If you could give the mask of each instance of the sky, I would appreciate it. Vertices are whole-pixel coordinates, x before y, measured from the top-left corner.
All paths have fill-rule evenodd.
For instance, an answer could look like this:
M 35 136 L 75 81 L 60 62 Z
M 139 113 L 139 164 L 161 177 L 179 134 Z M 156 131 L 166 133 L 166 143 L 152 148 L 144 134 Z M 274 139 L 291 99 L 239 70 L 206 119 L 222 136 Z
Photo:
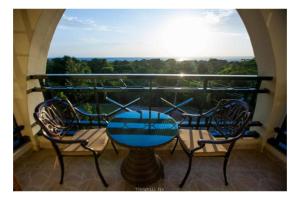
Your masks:
M 60 57 L 66 55 L 78 57 L 170 57 L 182 58 L 187 57 L 191 58 L 204 57 L 250 56 L 254 56 L 250 40 L 248 34 L 242 21 L 236 10 L 218 10 L 196 9 L 185 10 L 147 9 L 99 9 L 95 10 L 89 9 L 72 9 L 65 11 L 54 34 L 49 50 L 48 57 Z

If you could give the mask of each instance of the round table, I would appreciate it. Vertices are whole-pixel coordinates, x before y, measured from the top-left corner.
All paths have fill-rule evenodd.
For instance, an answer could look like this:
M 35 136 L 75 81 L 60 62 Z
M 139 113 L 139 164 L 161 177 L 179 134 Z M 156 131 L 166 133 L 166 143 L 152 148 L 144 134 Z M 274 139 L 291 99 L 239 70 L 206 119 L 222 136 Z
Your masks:
M 117 115 L 110 121 L 107 127 L 107 132 L 110 139 L 120 145 L 128 147 L 130 151 L 128 155 L 124 160 L 121 167 L 121 174 L 128 182 L 137 186 L 144 186 L 155 182 L 164 176 L 164 172 L 162 163 L 158 155 L 154 152 L 154 148 L 170 142 L 178 134 L 178 125 L 174 119 L 168 115 L 154 111 L 143 110 L 139 111 L 124 112 Z

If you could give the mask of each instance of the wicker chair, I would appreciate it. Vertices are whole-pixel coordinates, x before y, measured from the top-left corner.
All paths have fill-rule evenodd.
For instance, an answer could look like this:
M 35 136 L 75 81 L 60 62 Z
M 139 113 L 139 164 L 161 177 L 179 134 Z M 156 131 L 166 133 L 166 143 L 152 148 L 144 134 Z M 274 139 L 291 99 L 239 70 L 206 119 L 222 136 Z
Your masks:
M 60 164 L 61 172 L 60 184 L 63 184 L 64 172 L 64 163 L 63 156 L 84 156 L 88 155 L 94 157 L 97 172 L 104 186 L 107 187 L 108 185 L 103 176 L 100 170 L 98 160 L 99 157 L 107 145 L 109 140 L 108 136 L 106 134 L 106 128 L 80 129 L 79 124 L 80 120 L 79 116 L 86 115 L 90 118 L 92 117 L 105 120 L 105 115 L 97 114 L 88 114 L 81 111 L 77 108 L 72 106 L 72 104 L 67 100 L 63 100 L 58 98 L 54 98 L 41 103 L 36 108 L 34 114 L 34 118 L 41 127 L 43 136 L 47 138 L 51 143 L 57 155 Z M 118 152 L 113 143 L 112 144 L 117 154 Z M 72 136 L 68 136 L 69 132 L 73 132 Z
M 183 113 L 182 115 L 184 120 L 188 119 L 190 123 L 193 119 L 197 122 L 196 129 L 192 128 L 184 129 L 185 128 L 180 128 L 178 137 L 177 137 L 175 145 L 171 153 L 174 153 L 178 140 L 189 159 L 189 163 L 187 171 L 179 186 L 179 187 L 183 187 L 184 184 L 190 173 L 192 162 L 192 158 L 196 156 L 224 157 L 223 169 L 223 173 L 225 181 L 225 185 L 228 185 L 227 176 L 226 174 L 227 164 L 231 152 L 237 140 L 242 137 L 244 131 L 248 124 L 250 115 L 247 102 L 239 100 L 235 100 L 221 100 L 216 107 L 203 114 L 191 114 Z M 212 136 L 211 131 L 217 131 L 223 136 L 222 139 L 216 139 Z M 200 122 L 205 122 L 206 129 L 200 130 Z

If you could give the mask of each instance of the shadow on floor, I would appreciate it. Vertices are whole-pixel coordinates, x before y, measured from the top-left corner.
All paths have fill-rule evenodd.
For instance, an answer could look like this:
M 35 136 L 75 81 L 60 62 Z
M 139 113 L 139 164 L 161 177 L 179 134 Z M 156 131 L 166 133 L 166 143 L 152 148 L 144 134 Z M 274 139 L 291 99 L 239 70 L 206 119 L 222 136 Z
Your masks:
M 286 191 L 286 165 L 257 151 L 251 150 L 239 150 L 233 151 L 228 165 L 228 177 L 229 185 L 225 187 L 223 177 L 222 170 L 223 158 L 194 158 L 191 173 L 184 187 L 181 190 L 178 186 L 186 171 L 188 160 L 185 154 L 181 151 L 176 151 L 173 156 L 167 151 L 157 151 L 164 164 L 165 178 L 147 187 L 139 188 L 129 184 L 121 177 L 120 168 L 122 161 L 126 156 L 128 152 L 123 149 L 118 156 L 111 150 L 106 150 L 99 160 L 101 170 L 109 185 L 106 189 L 100 181 L 95 169 L 93 158 L 89 157 L 65 157 L 65 176 L 63 185 L 59 185 L 60 171 L 58 164 L 55 161 L 56 157 L 53 150 L 44 150 L 37 152 L 30 152 L 14 162 L 14 174 L 23 190 L 28 191 L 142 191 L 226 191 Z

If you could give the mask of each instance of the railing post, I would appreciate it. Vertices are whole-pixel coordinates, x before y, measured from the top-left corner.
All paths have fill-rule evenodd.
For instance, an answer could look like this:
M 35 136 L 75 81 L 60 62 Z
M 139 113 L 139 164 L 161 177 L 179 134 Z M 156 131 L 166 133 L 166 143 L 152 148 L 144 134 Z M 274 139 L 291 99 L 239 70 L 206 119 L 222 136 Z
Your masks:
M 45 85 L 45 84 L 43 80 L 45 79 L 42 78 L 37 79 L 39 80 L 39 83 L 42 89 Z
M 97 79 L 95 79 L 94 82 L 94 90 L 96 102 L 96 114 L 100 114 L 99 98 L 99 95 L 97 91 Z M 98 116 L 97 119 L 98 123 L 98 127 L 100 128 L 101 122 L 100 116 Z
M 205 92 L 207 89 L 208 80 L 206 79 L 204 79 L 203 84 L 203 88 Z
M 199 129 L 200 127 L 200 119 L 202 118 L 198 117 L 197 116 L 196 125 L 196 129 Z
M 104 91 L 104 100 L 107 96 L 107 91 Z M 104 87 L 104 85 L 101 80 L 100 83 L 101 87 Z
M 151 111 L 152 107 L 151 109 L 152 104 L 151 106 L 152 102 L 152 80 L 150 77 L 149 84 L 149 123 L 151 120 Z
M 175 92 L 173 104 L 176 105 L 177 100 L 177 96 L 178 92 L 176 90 Z M 178 79 L 176 85 L 178 88 L 179 84 L 180 79 Z
M 39 78 L 38 80 L 40 85 L 40 88 L 44 88 L 46 80 L 44 83 L 43 79 L 44 80 L 43 78 Z M 45 96 L 44 91 L 42 94 L 45 100 Z M 52 93 L 51 91 L 51 95 L 52 97 Z M 47 96 L 47 95 L 46 94 L 46 96 Z
M 256 92 L 252 94 L 251 93 L 250 106 L 253 110 L 254 109 L 253 104 L 254 106 L 257 98 L 257 94 L 259 93 Z M 262 80 L 261 79 L 257 79 L 259 80 L 256 80 L 256 84 L 255 86 L 256 90 L 259 90 L 261 85 Z M 251 116 L 252 114 L 251 119 L 253 116 L 254 112 L 251 112 Z
M 204 109 L 203 108 L 208 105 L 208 94 L 207 92 L 208 80 L 206 77 L 203 82 L 203 85 L 204 93 L 203 93 L 205 97 L 204 101 L 201 101 L 201 104 L 200 109 L 202 110 L 199 110 L 199 113 L 202 113 Z

